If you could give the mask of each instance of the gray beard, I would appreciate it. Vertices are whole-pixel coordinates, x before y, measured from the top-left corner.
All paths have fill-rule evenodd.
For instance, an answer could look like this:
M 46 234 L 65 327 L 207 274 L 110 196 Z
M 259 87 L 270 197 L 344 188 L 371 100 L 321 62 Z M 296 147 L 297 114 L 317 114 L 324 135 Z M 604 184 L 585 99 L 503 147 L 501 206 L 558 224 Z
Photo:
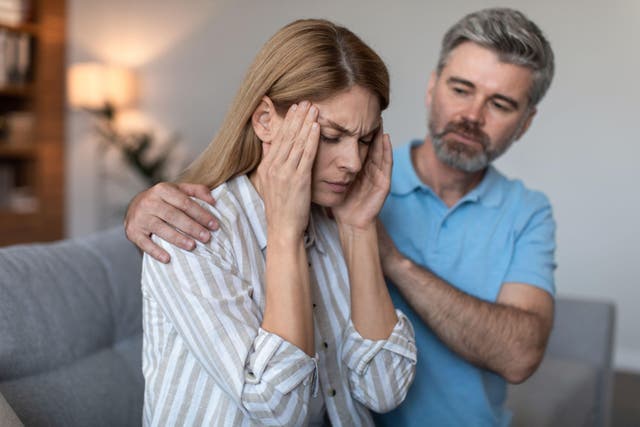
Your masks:
M 447 143 L 439 136 L 432 136 L 431 138 L 435 153 L 438 159 L 445 164 L 455 169 L 470 173 L 481 171 L 488 167 L 492 160 L 496 158 L 500 153 L 493 158 L 487 151 L 470 152 L 465 145 L 454 143 Z

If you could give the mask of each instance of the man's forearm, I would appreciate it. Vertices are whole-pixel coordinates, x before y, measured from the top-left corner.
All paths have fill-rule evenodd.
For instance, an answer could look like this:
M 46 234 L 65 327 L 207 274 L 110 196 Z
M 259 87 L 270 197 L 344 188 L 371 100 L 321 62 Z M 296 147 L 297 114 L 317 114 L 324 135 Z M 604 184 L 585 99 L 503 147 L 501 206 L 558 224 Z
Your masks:
M 536 313 L 512 306 L 484 301 L 460 291 L 429 271 L 405 258 L 385 266 L 385 272 L 410 305 L 433 331 L 447 346 L 473 364 L 496 372 L 510 382 L 519 383 L 532 374 L 542 358 L 551 325 L 549 320 Z

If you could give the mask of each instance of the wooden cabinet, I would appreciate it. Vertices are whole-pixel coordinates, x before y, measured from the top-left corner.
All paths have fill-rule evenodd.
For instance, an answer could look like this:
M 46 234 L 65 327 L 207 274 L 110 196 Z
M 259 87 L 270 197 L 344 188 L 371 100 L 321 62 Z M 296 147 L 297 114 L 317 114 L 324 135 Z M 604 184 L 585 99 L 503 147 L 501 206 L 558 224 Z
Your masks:
M 16 138 L 15 132 L 11 133 L 11 126 L 6 126 L 0 137 L 0 221 L 0 246 L 17 243 L 37 241 L 49 241 L 62 238 L 64 233 L 64 109 L 65 53 L 65 0 L 30 0 L 31 16 L 27 24 L 9 24 L 0 22 L 0 32 L 11 35 L 15 38 L 29 38 L 28 69 L 21 78 L 5 79 L 0 86 L 0 114 L 6 124 L 10 122 L 32 130 L 23 138 Z

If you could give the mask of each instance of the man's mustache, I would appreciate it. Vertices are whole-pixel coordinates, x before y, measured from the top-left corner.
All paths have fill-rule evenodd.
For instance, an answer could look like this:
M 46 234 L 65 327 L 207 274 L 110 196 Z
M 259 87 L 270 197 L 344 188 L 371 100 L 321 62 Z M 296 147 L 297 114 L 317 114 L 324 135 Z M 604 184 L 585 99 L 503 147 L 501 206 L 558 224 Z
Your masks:
M 468 120 L 463 120 L 456 122 L 448 122 L 442 132 L 438 133 L 435 137 L 440 139 L 448 133 L 457 133 L 474 140 L 481 144 L 484 149 L 488 147 L 490 139 L 488 135 L 482 131 L 476 123 Z

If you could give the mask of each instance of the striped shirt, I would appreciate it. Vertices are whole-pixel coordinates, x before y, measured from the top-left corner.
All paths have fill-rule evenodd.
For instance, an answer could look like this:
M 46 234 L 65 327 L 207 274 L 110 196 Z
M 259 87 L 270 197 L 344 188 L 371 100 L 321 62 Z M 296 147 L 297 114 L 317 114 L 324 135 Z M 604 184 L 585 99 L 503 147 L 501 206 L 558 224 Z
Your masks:
M 347 269 L 341 248 L 336 224 L 319 209 L 312 209 L 305 240 L 309 263 L 315 332 L 316 356 L 312 358 L 294 345 L 261 328 L 265 302 L 265 277 L 266 219 L 263 202 L 245 174 L 223 184 L 211 192 L 217 201 L 215 207 L 202 204 L 218 218 L 220 226 L 207 244 L 198 243 L 194 251 L 184 251 L 158 238 L 153 239 L 171 255 L 172 262 L 164 265 L 145 254 L 143 262 L 142 282 L 143 300 L 143 371 L 145 378 L 144 424 L 148 426 L 165 425 L 249 426 L 260 425 L 305 425 L 308 421 L 309 406 L 313 395 L 320 393 L 332 426 L 374 425 L 367 407 L 378 412 L 387 412 L 402 402 L 413 379 L 416 359 L 416 351 L 413 328 L 405 316 L 397 310 L 399 320 L 387 340 L 374 341 L 365 339 L 355 330 L 350 318 L 350 295 Z

